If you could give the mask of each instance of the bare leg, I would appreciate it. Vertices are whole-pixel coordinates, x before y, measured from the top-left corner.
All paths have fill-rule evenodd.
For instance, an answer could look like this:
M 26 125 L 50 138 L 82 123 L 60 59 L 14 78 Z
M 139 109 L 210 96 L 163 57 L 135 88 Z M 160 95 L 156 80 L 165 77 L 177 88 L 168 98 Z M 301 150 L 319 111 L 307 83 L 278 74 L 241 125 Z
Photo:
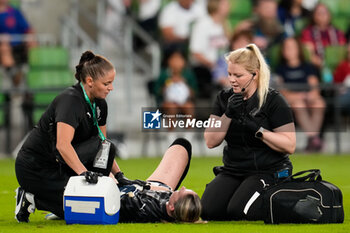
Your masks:
M 308 105 L 310 106 L 310 110 L 311 122 L 313 123 L 313 127 L 314 131 L 318 134 L 320 133 L 320 130 L 322 126 L 324 117 L 325 107 L 326 106 L 324 101 L 321 96 L 314 96 L 313 98 L 309 98 L 308 101 Z
M 164 183 L 170 187 L 174 190 L 176 189 L 180 181 L 183 179 L 187 172 L 190 160 L 190 144 L 187 140 L 183 139 L 178 139 L 174 141 L 175 145 L 170 146 L 165 153 L 159 165 L 147 180 L 152 181 L 158 181 Z
M 10 44 L 7 42 L 3 42 L 1 43 L 0 44 L 0 64 L 5 67 L 11 67 L 15 65 L 15 62 L 12 54 L 12 50 Z
M 306 98 L 304 93 L 294 93 L 287 96 L 286 97 L 287 100 L 290 104 L 291 108 L 292 108 L 295 115 L 295 119 L 302 129 L 307 136 L 311 137 L 316 135 L 315 130 L 313 126 L 313 122 L 311 121 L 311 117 L 309 113 L 309 109 L 307 108 L 306 101 L 305 97 Z

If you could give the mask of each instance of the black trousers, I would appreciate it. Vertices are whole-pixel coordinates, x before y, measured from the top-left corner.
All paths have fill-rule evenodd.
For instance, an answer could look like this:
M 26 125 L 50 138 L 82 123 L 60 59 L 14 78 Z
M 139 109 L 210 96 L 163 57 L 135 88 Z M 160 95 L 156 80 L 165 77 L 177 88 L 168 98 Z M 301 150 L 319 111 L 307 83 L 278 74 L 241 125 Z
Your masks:
M 260 174 L 249 176 L 235 176 L 229 173 L 221 172 L 207 185 L 201 199 L 202 205 L 202 218 L 205 220 L 220 220 L 224 221 L 231 220 L 264 220 L 265 211 L 262 208 L 262 191 L 265 185 L 274 183 L 275 181 L 273 175 L 264 174 Z
M 27 192 L 34 194 L 34 200 L 37 209 L 49 211 L 64 219 L 63 197 L 64 191 L 70 177 L 77 175 L 71 168 L 64 164 L 56 162 L 46 163 L 42 161 L 39 162 L 35 155 L 21 149 L 16 159 L 15 167 L 17 179 L 20 186 Z M 92 171 L 101 172 L 105 175 L 109 175 L 114 160 L 115 152 L 115 147 L 112 143 L 109 155 L 107 169 L 97 169 L 92 166 L 92 162 L 87 160 L 83 163 L 88 170 Z

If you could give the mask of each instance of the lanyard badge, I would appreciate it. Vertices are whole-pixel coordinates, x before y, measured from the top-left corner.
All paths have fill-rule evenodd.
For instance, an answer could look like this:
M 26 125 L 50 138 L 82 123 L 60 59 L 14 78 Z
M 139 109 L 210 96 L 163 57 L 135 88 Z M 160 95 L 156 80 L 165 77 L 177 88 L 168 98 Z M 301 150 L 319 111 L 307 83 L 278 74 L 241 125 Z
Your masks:
M 90 107 L 92 111 L 93 115 L 93 120 L 94 124 L 98 129 L 99 137 L 100 137 L 102 141 L 102 145 L 100 149 L 97 154 L 93 163 L 93 167 L 104 169 L 108 168 L 107 167 L 109 154 L 110 148 L 110 142 L 107 141 L 100 128 L 99 127 L 97 118 L 96 113 L 96 103 L 91 104 L 91 102 L 87 95 L 82 83 L 80 83 L 80 85 L 82 88 L 84 95 L 84 97 L 86 101 Z
M 110 147 L 110 142 L 109 142 L 106 140 L 102 142 L 102 145 L 100 149 L 97 154 L 93 163 L 93 167 L 104 169 L 108 168 L 107 167 L 109 155 Z

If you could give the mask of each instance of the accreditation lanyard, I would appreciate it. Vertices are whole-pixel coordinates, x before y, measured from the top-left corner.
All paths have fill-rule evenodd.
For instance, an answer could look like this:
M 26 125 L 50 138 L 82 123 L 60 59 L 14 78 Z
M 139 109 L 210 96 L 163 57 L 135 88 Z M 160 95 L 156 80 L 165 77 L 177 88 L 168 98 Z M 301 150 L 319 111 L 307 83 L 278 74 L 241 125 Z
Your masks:
M 96 103 L 91 104 L 91 102 L 87 95 L 85 90 L 84 87 L 80 81 L 80 85 L 83 91 L 86 102 L 87 102 L 91 109 L 93 114 L 93 119 L 94 125 L 96 125 L 98 129 L 99 136 L 103 142 L 104 140 L 105 142 L 105 138 L 106 139 L 101 130 L 99 127 L 98 122 L 96 115 Z

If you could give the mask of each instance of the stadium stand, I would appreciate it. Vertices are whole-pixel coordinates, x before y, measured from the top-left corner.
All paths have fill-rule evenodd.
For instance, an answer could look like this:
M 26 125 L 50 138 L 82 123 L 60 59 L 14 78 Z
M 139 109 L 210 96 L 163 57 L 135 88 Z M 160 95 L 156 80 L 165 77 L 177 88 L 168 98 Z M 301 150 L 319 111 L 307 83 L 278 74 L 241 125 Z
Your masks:
M 37 122 L 46 108 L 60 91 L 74 83 L 74 77 L 72 72 L 69 67 L 69 55 L 67 50 L 61 47 L 39 47 L 29 50 L 29 71 L 27 75 L 27 86 L 28 86 L 32 103 L 28 103 L 27 107 L 25 111 L 27 118 L 29 124 Z

